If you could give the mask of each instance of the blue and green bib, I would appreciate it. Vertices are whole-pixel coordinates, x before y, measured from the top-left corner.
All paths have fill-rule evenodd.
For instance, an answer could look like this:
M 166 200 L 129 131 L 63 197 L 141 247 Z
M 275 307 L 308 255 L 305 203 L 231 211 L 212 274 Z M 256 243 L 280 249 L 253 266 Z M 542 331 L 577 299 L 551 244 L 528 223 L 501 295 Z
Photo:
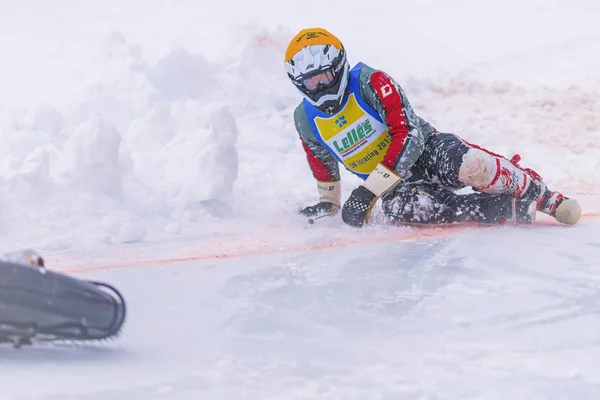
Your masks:
M 386 126 L 377 112 L 363 101 L 360 95 L 359 86 L 359 77 L 361 69 L 367 66 L 360 62 L 350 71 L 348 89 L 340 109 L 335 115 L 331 116 L 321 111 L 304 99 L 304 108 L 313 132 L 317 140 L 326 148 L 351 172 L 364 179 L 368 176 L 383 159 L 391 140 Z

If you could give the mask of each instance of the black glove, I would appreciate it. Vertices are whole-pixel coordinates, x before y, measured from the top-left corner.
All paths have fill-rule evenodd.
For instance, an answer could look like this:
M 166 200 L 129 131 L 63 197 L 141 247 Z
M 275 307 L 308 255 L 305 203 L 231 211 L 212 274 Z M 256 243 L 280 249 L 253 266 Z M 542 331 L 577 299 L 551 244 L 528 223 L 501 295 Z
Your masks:
M 350 196 L 343 205 L 342 212 L 342 220 L 347 224 L 354 227 L 361 227 L 367 221 L 372 208 L 377 200 L 377 196 L 362 185 L 352 191 Z
M 339 206 L 336 205 L 330 202 L 319 202 L 317 205 L 311 206 L 306 207 L 300 211 L 300 214 L 308 217 L 312 217 L 324 215 L 332 215 L 336 214 L 339 210 Z

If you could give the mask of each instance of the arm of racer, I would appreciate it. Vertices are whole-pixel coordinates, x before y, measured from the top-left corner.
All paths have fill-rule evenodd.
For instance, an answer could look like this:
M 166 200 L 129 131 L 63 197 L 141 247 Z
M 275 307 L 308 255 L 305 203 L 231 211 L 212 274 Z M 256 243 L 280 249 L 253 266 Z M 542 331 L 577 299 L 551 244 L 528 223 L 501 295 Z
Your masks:
M 383 71 L 366 71 L 361 86 L 362 96 L 368 104 L 376 110 L 387 126 L 391 141 L 383 160 L 369 175 L 363 184 L 354 190 L 342 209 L 342 218 L 348 225 L 360 227 L 366 222 L 375 203 L 381 195 L 392 188 L 406 176 L 409 170 L 424 151 L 425 134 L 422 130 L 419 120 L 399 85 Z M 430 126 L 426 123 L 426 128 L 432 130 Z
M 318 142 L 314 136 L 302 104 L 296 108 L 294 115 L 295 125 L 302 143 L 307 159 L 310 168 L 317 182 L 317 188 L 319 195 L 319 203 L 313 206 L 305 207 L 300 213 L 306 216 L 315 216 L 321 214 L 334 214 L 339 211 L 341 204 L 341 188 L 339 168 L 338 163 L 334 156 Z
M 381 71 L 373 71 L 365 81 L 364 89 L 366 102 L 376 110 L 387 126 L 391 141 L 381 164 L 392 171 L 400 177 L 406 177 L 409 170 L 424 151 L 425 134 L 419 120 L 401 87 L 388 75 Z M 433 129 L 428 125 L 427 129 Z

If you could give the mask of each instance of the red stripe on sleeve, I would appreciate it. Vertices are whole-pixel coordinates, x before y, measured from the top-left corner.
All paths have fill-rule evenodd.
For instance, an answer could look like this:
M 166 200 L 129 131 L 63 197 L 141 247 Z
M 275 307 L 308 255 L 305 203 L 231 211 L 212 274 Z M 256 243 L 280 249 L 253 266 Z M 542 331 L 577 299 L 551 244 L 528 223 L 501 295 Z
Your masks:
M 306 144 L 303 140 L 302 144 L 307 156 L 308 162 L 311 169 L 315 178 L 319 181 L 326 182 L 334 180 L 329 170 L 323 161 L 318 158 L 314 153 Z
M 408 127 L 405 115 L 403 109 L 403 101 L 396 87 L 389 77 L 381 71 L 378 71 L 373 73 L 370 79 L 371 84 L 383 106 L 386 116 L 385 122 L 389 128 L 389 133 L 391 137 L 391 143 L 381 163 L 392 170 L 404 146 L 408 133 Z

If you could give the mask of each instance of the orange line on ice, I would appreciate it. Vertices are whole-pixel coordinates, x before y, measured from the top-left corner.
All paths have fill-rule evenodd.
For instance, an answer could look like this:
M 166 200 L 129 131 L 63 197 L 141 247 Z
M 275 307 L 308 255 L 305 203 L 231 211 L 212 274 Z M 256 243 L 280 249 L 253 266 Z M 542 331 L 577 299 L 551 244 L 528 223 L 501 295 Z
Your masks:
M 257 249 L 227 253 L 211 253 L 160 259 L 139 259 L 134 261 L 111 264 L 72 268 L 59 271 L 74 274 L 96 271 L 132 268 L 141 268 L 149 266 L 174 264 L 183 262 L 241 258 L 259 256 L 290 254 L 299 252 L 325 250 L 333 248 L 343 248 L 351 245 L 378 242 L 392 242 L 411 241 L 444 236 L 471 228 L 489 228 L 494 226 L 469 224 L 459 225 L 454 224 L 434 227 L 423 225 L 414 225 L 417 229 L 405 230 L 397 232 L 388 232 L 382 235 L 344 239 L 306 246 L 279 247 L 268 249 Z M 535 225 L 551 225 L 559 227 L 572 228 L 572 227 L 558 224 L 551 219 L 537 221 Z M 599 218 L 600 213 L 587 213 L 582 216 L 586 219 Z
M 341 248 L 356 244 L 362 244 L 376 242 L 391 242 L 410 241 L 443 236 L 465 228 L 458 226 L 440 227 L 407 231 L 382 235 L 351 239 L 346 239 L 305 246 L 285 247 L 281 248 L 252 250 L 228 253 L 213 253 L 161 259 L 155 259 L 139 260 L 113 264 L 97 265 L 60 270 L 62 272 L 74 274 L 89 272 L 94 271 L 144 267 L 149 266 L 174 264 L 182 262 L 240 258 L 269 255 L 279 255 L 307 251 L 324 250 L 334 248 Z
M 600 217 L 600 213 L 586 213 L 582 215 L 583 217 L 588 218 L 596 218 Z

